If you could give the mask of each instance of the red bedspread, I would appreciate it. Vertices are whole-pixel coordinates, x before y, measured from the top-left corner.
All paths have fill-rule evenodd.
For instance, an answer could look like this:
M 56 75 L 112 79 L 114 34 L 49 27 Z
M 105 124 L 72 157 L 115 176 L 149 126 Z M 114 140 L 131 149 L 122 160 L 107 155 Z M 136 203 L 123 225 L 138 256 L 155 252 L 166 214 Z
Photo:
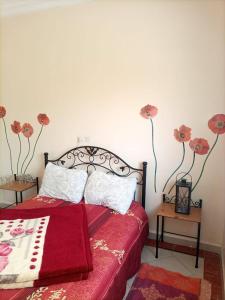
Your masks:
M 88 232 L 86 210 L 84 204 L 78 204 L 69 206 L 31 209 L 12 209 L 0 211 L 0 223 L 4 230 L 1 231 L 0 245 L 7 247 L 7 251 L 11 253 L 7 254 L 8 263 L 0 273 L 0 288 L 9 288 L 47 285 L 52 283 L 61 282 L 82 280 L 88 278 L 88 273 L 92 268 L 92 260 Z
M 141 251 L 148 233 L 148 221 L 147 216 L 144 210 L 138 203 L 134 202 L 131 207 L 125 215 L 118 214 L 104 207 L 91 205 L 85 205 L 87 214 L 88 224 L 93 261 L 93 271 L 90 272 L 87 280 L 67 283 L 55 284 L 47 287 L 19 289 L 15 290 L 0 290 L 0 299 L 27 300 L 45 299 L 46 300 L 57 299 L 66 300 L 83 299 L 87 300 L 90 299 L 94 300 L 107 299 L 117 300 L 122 299 L 126 288 L 126 280 L 134 275 L 137 271 L 140 265 Z M 43 197 L 36 197 L 17 207 L 19 208 L 61 206 L 70 205 L 70 203 L 64 201 Z

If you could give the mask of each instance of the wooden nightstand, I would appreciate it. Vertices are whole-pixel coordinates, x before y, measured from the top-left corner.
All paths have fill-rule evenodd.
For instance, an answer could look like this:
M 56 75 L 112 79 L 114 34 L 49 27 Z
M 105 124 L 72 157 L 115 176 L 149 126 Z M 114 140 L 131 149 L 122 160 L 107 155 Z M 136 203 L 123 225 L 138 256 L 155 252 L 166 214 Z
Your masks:
M 200 201 L 198 207 L 191 207 L 190 214 L 186 215 L 188 214 L 175 213 L 175 205 L 176 204 L 163 202 L 160 206 L 156 214 L 157 215 L 157 219 L 156 240 L 156 253 L 155 257 L 158 258 L 159 238 L 159 225 L 160 217 L 162 218 L 161 231 L 161 235 L 160 239 L 163 243 L 164 235 L 164 233 L 167 233 L 186 237 L 194 239 L 196 239 L 196 260 L 195 267 L 198 268 L 199 249 L 200 241 L 201 219 L 201 207 L 202 203 L 200 199 Z M 178 221 L 184 221 L 193 222 L 197 224 L 197 236 L 192 236 L 184 235 L 172 232 L 165 231 L 164 228 L 165 225 L 164 222 L 165 217 L 174 219 Z
M 14 174 L 15 180 L 12 182 L 0 185 L 0 189 L 4 190 L 13 191 L 15 192 L 16 200 L 16 206 L 18 203 L 18 194 L 16 193 L 20 193 L 20 201 L 22 204 L 23 200 L 23 196 L 22 193 L 25 191 L 34 187 L 36 187 L 37 191 L 37 193 L 39 192 L 39 188 L 38 177 L 36 178 L 34 182 L 24 182 L 18 181 L 15 175 Z M 11 206 L 10 204 L 9 206 Z

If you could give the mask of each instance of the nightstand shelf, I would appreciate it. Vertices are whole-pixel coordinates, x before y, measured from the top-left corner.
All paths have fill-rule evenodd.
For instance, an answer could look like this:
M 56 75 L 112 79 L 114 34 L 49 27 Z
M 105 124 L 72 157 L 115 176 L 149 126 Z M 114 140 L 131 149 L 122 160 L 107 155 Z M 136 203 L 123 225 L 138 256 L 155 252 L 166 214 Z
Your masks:
M 160 239 L 163 243 L 164 237 L 164 233 L 174 234 L 175 235 L 182 236 L 194 239 L 196 239 L 196 260 L 195 267 L 198 268 L 199 249 L 200 241 L 201 219 L 201 205 L 198 207 L 191 207 L 190 214 L 186 214 L 176 213 L 175 210 L 175 205 L 176 204 L 163 202 L 160 206 L 156 214 L 157 216 L 156 240 L 156 253 L 155 257 L 158 258 L 159 238 L 159 226 L 160 216 L 162 220 L 161 225 L 161 235 Z M 197 224 L 197 234 L 196 236 L 192 236 L 175 233 L 176 232 L 171 232 L 165 231 L 165 218 L 171 218 L 178 221 L 182 221 L 193 222 Z
M 34 187 L 36 187 L 37 193 L 39 192 L 39 187 L 38 178 L 37 176 L 34 182 L 25 182 L 17 180 L 16 174 L 15 176 L 14 174 L 15 180 L 9 183 L 4 184 L 0 185 L 0 189 L 3 190 L 13 191 L 15 192 L 16 200 L 16 206 L 18 203 L 18 193 L 20 193 L 20 203 L 24 202 L 23 201 L 23 192 L 30 189 Z

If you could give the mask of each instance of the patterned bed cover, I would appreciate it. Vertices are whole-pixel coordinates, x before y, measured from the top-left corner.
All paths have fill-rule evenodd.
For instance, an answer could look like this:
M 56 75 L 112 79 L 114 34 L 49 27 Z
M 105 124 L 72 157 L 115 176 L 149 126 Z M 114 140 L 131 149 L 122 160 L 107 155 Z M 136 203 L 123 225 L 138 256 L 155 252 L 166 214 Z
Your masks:
M 123 298 L 126 290 L 126 281 L 136 273 L 140 265 L 141 255 L 141 251 L 148 234 L 148 218 L 143 208 L 137 202 L 133 202 L 128 212 L 124 215 L 119 214 L 107 208 L 100 206 L 85 204 L 86 208 L 88 220 L 88 226 L 93 258 L 93 271 L 89 273 L 88 279 L 82 281 L 56 284 L 44 287 L 36 288 L 29 288 L 10 290 L 0 290 L 0 299 L 8 300 L 52 300 L 56 299 L 63 300 L 119 300 Z M 52 198 L 37 196 L 25 202 L 17 207 L 18 209 L 23 208 L 30 208 L 51 207 L 69 205 L 71 203 L 65 201 Z

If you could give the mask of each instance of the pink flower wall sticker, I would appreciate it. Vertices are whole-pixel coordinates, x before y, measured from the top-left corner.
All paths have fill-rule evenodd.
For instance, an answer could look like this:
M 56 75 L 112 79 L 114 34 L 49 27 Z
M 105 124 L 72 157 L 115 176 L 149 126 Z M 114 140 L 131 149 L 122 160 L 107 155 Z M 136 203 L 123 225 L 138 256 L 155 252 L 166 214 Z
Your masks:
M 25 164 L 30 154 L 31 147 L 30 142 L 30 138 L 33 134 L 34 130 L 31 124 L 29 123 L 24 123 L 22 127 L 21 126 L 20 122 L 15 120 L 11 125 L 11 129 L 13 133 L 17 135 L 19 142 L 19 150 L 16 167 L 16 173 L 18 176 L 19 172 L 19 168 L 22 151 L 21 134 L 27 139 L 28 143 L 28 150 L 26 155 L 22 163 L 21 162 L 20 173 L 24 175 L 31 162 L 34 156 L 34 155 L 38 141 L 40 137 L 44 126 L 48 125 L 50 121 L 49 120 L 48 116 L 46 114 L 40 113 L 37 117 L 38 122 L 41 126 L 40 131 L 34 144 L 32 155 L 27 164 Z M 14 174 L 13 169 L 13 163 L 11 147 L 9 141 L 7 132 L 6 123 L 4 118 L 6 115 L 6 110 L 4 106 L 0 106 L 0 117 L 3 121 L 4 128 L 5 134 L 6 139 L 9 150 L 10 158 L 10 166 L 12 175 Z
M 195 189 L 201 178 L 204 171 L 205 166 L 208 159 L 218 140 L 219 136 L 220 135 L 225 133 L 225 115 L 223 114 L 215 114 L 208 122 L 208 126 L 211 131 L 216 134 L 216 138 L 214 143 L 207 155 L 204 162 L 199 176 L 193 188 L 192 187 L 192 191 Z
M 6 110 L 4 106 L 0 106 L 0 117 L 3 121 L 4 128 L 5 134 L 6 139 L 9 151 L 10 159 L 10 165 L 12 176 L 13 174 L 13 170 L 12 157 L 12 153 L 10 145 L 8 138 L 8 136 L 6 126 L 5 120 L 4 118 L 6 114 Z
M 22 149 L 21 144 L 20 133 L 22 129 L 20 123 L 21 122 L 15 121 L 14 121 L 12 125 L 11 123 L 11 128 L 14 133 L 18 136 L 19 144 L 19 152 L 17 162 L 17 176 L 18 174 L 19 164 L 21 153 L 21 147 Z
M 33 159 L 37 144 L 42 132 L 43 128 L 43 127 L 48 125 L 50 121 L 47 115 L 42 113 L 40 113 L 39 115 L 38 113 L 37 119 L 38 121 L 41 125 L 41 127 L 33 149 L 32 155 L 24 171 L 24 173 L 25 173 L 32 160 Z
M 156 116 L 158 112 L 158 111 L 157 107 L 153 106 L 148 104 L 142 108 L 141 109 L 140 114 L 143 118 L 148 119 L 150 120 L 151 128 L 152 147 L 155 162 L 154 179 L 154 188 L 155 192 L 157 191 L 156 186 L 157 167 L 157 160 L 155 152 L 154 143 L 154 129 L 153 122 L 152 118 Z
M 21 166 L 21 175 L 23 172 L 23 168 L 26 161 L 30 153 L 30 137 L 32 136 L 33 132 L 33 127 L 28 123 L 24 123 L 22 127 L 22 132 L 25 138 L 27 138 L 28 144 L 28 150 L 26 155 Z
M 195 138 L 195 139 L 190 141 L 189 145 L 192 150 L 193 150 L 194 154 L 197 153 L 195 154 L 203 155 L 207 154 L 209 149 L 209 145 L 207 140 L 203 138 Z
M 167 180 L 163 188 L 163 193 L 168 183 L 174 174 L 179 170 L 183 163 L 185 156 L 185 142 L 189 141 L 191 137 L 191 128 L 188 127 L 184 125 L 183 125 L 178 129 L 174 129 L 174 136 L 177 141 L 181 143 L 182 143 L 183 152 L 181 161 L 177 168 L 174 170 Z

